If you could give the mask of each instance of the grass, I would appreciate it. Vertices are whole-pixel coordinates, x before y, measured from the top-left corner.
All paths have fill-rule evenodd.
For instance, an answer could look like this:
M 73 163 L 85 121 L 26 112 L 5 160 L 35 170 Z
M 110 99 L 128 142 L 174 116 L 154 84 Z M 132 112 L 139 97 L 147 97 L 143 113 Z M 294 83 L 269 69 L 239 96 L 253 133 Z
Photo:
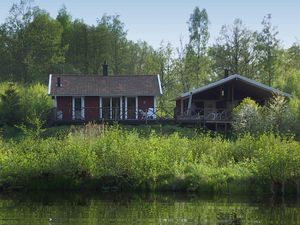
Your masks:
M 290 193 L 294 194 L 299 191 L 300 171 L 300 143 L 291 138 L 284 138 L 270 133 L 256 137 L 246 135 L 235 140 L 229 140 L 222 137 L 196 132 L 192 129 L 187 130 L 179 128 L 159 127 L 152 129 L 145 127 L 141 129 L 130 127 L 121 128 L 117 126 L 89 125 L 79 127 L 62 127 L 49 129 L 40 137 L 29 133 L 18 139 L 0 139 L 0 185 L 3 190 L 18 189 L 26 190 L 63 189 L 92 189 L 105 191 L 118 190 L 153 191 L 189 191 L 205 193 L 239 194 L 246 193 L 274 193 L 280 194 L 284 186 L 284 194 Z

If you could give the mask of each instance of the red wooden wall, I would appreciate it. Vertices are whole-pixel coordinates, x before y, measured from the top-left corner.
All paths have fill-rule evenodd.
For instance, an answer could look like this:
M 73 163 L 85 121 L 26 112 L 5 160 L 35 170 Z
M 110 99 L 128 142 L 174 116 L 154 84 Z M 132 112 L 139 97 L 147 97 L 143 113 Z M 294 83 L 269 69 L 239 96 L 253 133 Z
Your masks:
M 140 109 L 146 112 L 149 108 L 154 108 L 154 97 L 152 96 L 139 96 L 138 99 L 138 110 L 140 110 Z
M 85 120 L 88 121 L 95 121 L 99 120 L 100 116 L 99 111 L 100 104 L 99 106 L 99 97 L 97 96 L 87 96 L 89 97 L 85 97 Z
M 85 97 L 85 121 L 98 121 L 100 117 L 99 104 L 99 97 L 97 96 L 89 96 Z M 63 115 L 62 120 L 67 121 L 73 120 L 72 119 L 72 97 L 63 96 L 59 96 L 56 98 L 57 102 L 57 109 L 58 111 L 62 111 Z M 154 97 L 152 96 L 139 96 L 138 99 L 138 110 L 142 109 L 145 113 L 150 108 L 154 108 Z
M 64 96 L 58 96 L 56 97 L 57 105 L 57 111 L 62 111 L 62 120 L 69 121 L 67 120 L 72 120 L 72 97 Z

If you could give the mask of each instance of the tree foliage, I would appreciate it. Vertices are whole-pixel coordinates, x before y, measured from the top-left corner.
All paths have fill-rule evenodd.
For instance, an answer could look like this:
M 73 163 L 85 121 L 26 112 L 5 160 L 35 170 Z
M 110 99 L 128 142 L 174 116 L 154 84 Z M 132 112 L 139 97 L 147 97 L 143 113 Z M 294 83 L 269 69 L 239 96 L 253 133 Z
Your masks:
M 235 19 L 232 25 L 223 25 L 217 39 L 208 44 L 209 36 L 209 19 L 207 10 L 195 7 L 188 19 L 187 28 L 189 37 L 180 37 L 178 48 L 166 42 L 162 42 L 156 49 L 143 40 L 135 42 L 128 39 L 126 27 L 119 15 L 102 15 L 93 26 L 80 19 L 74 18 L 65 6 L 59 9 L 57 17 L 53 18 L 45 11 L 36 6 L 32 0 L 22 0 L 17 4 L 13 4 L 4 23 L 0 25 L 0 81 L 22 82 L 28 85 L 38 82 L 46 84 L 49 73 L 82 74 L 102 74 L 102 64 L 106 61 L 109 66 L 109 75 L 117 75 L 160 74 L 164 95 L 158 103 L 162 106 L 174 106 L 174 102 L 170 101 L 183 92 L 187 92 L 223 77 L 225 67 L 230 70 L 230 74 L 238 73 L 292 94 L 298 102 L 300 98 L 300 50 L 299 43 L 294 43 L 290 48 L 283 48 L 280 44 L 276 27 L 272 23 L 270 13 L 263 18 L 261 30 L 251 30 L 239 19 Z
M 208 25 L 209 21 L 208 19 L 208 15 L 205 9 L 200 10 L 199 7 L 196 7 L 191 15 L 188 23 L 189 27 L 188 26 L 189 34 L 189 42 L 187 46 L 187 50 L 186 60 L 188 71 L 190 77 L 193 81 L 195 86 L 196 87 L 204 83 L 207 79 L 207 68 L 205 67 L 206 63 L 205 60 L 207 56 L 207 47 L 209 36 Z
M 23 112 L 21 102 L 21 97 L 19 92 L 15 84 L 11 83 L 9 83 L 7 88 L 4 92 L 4 93 L 0 95 L 0 125 L 13 125 L 21 123 L 24 119 L 22 114 Z
M 262 31 L 257 34 L 257 41 L 255 45 L 257 52 L 258 62 L 259 60 L 259 66 L 261 70 L 260 73 L 261 73 L 263 77 L 262 78 L 263 82 L 269 85 L 270 87 L 273 83 L 275 74 L 275 68 L 276 64 L 275 64 L 277 52 L 278 44 L 279 46 L 279 41 L 276 36 L 278 35 L 278 31 L 277 31 L 276 27 L 273 26 L 271 22 L 271 14 L 267 14 L 269 15 L 265 16 L 262 22 L 263 27 Z
M 253 100 L 249 98 L 245 98 L 233 111 L 233 128 L 235 133 L 239 135 L 243 135 L 249 133 L 257 135 L 261 134 L 265 132 L 272 132 L 286 135 L 287 134 L 291 134 L 296 132 L 297 126 L 299 114 L 297 108 L 299 107 L 298 102 L 293 101 L 290 105 L 285 97 L 278 94 L 275 94 L 269 101 L 266 106 L 260 106 Z
M 241 74 L 253 78 L 255 74 L 255 64 L 254 47 L 253 43 L 254 33 L 245 27 L 240 19 L 236 19 L 232 26 L 225 25 L 221 28 L 220 35 L 216 43 L 212 46 L 210 50 L 210 54 L 214 61 L 214 70 L 216 74 L 222 77 L 224 72 L 224 68 L 228 68 L 231 73 L 236 74 Z

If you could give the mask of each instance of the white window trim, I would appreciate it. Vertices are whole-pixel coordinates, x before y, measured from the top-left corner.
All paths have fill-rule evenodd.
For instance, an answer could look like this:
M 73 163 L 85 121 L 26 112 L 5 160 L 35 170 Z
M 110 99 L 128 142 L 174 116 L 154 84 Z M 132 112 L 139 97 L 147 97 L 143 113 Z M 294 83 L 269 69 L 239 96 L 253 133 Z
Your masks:
M 83 96 L 79 97 L 81 98 L 81 117 L 84 121 L 85 119 L 85 97 Z M 79 98 L 77 96 L 73 96 L 72 99 L 72 120 L 75 120 L 75 98 Z

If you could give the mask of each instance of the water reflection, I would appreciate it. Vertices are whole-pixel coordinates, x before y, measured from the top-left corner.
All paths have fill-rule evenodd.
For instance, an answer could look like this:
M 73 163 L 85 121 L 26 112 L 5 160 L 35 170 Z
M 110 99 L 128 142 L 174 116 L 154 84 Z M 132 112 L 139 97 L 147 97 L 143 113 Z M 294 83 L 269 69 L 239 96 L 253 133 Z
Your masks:
M 42 224 L 52 225 L 59 224 L 85 225 L 96 224 L 202 224 L 234 225 L 249 224 L 300 224 L 300 204 L 290 199 L 281 200 L 276 199 L 271 201 L 263 199 L 256 199 L 244 197 L 228 197 L 202 196 L 182 194 L 138 194 L 102 193 L 87 192 L 81 193 L 44 192 L 40 193 L 26 193 L 0 194 L 0 224 L 33 224 L 31 225 Z

